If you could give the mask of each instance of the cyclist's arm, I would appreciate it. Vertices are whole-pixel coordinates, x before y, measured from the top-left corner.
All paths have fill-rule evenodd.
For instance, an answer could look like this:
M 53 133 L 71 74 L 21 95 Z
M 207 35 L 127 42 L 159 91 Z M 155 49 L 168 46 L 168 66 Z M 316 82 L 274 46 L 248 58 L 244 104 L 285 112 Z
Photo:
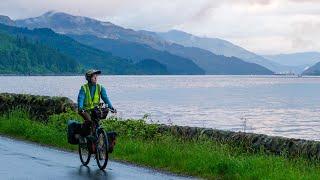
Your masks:
M 109 108 L 113 108 L 112 104 L 108 97 L 106 90 L 102 85 L 101 87 L 101 97 L 105 104 L 107 104 Z
M 79 91 L 78 98 L 77 103 L 78 101 L 78 109 L 80 112 L 83 108 L 85 96 L 85 93 L 82 87 L 81 87 Z

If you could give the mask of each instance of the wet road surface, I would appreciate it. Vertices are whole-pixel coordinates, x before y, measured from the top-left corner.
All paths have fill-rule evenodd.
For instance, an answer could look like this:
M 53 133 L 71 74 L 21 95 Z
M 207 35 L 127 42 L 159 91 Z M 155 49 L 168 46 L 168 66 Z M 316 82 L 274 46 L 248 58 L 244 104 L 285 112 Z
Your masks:
M 41 146 L 35 144 L 0 136 L 0 179 L 68 179 L 141 179 L 150 179 L 154 180 L 161 179 L 189 179 L 185 177 L 181 177 L 163 173 L 153 170 L 112 161 L 109 161 L 105 171 L 101 171 L 96 164 L 96 160 L 92 158 L 88 166 L 82 166 L 77 153 L 68 152 Z

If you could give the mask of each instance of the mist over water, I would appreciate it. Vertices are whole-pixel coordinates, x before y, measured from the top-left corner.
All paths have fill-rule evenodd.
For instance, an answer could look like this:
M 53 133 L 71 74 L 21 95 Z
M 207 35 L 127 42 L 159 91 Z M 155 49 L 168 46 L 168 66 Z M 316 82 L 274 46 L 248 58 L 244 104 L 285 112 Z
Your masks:
M 242 131 L 297 138 L 320 140 L 320 78 L 314 77 L 305 77 L 301 78 L 272 76 L 101 76 L 98 81 L 107 89 L 109 97 L 121 116 L 125 118 L 140 118 L 145 114 L 149 114 L 149 121 L 161 123 L 193 126 Z M 66 96 L 76 101 L 80 86 L 85 82 L 84 77 L 80 76 L 0 76 L 0 92 L 23 93 L 54 96 Z

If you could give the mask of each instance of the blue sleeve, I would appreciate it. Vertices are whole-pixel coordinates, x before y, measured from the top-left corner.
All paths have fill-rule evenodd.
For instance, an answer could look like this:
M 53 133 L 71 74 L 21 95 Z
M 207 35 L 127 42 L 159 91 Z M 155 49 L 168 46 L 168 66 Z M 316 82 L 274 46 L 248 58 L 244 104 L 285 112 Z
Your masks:
M 110 100 L 109 99 L 107 95 L 106 89 L 102 86 L 101 87 L 101 97 L 104 102 L 104 103 L 108 105 L 108 107 L 113 108 L 113 107 Z
M 81 86 L 78 96 L 78 110 L 82 110 L 83 108 L 85 96 L 85 93 L 82 87 Z

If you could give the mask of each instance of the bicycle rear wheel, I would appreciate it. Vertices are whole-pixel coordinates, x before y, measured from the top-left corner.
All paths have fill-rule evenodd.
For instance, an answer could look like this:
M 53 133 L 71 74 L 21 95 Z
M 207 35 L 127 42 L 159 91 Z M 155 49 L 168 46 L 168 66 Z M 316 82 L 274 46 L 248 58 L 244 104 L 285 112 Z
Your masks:
M 84 137 L 81 141 L 81 143 L 79 140 L 79 146 L 78 150 L 81 163 L 85 166 L 88 165 L 88 164 L 90 161 L 91 154 L 89 150 L 89 145 L 86 139 Z
M 105 132 L 102 130 L 101 129 L 98 133 L 98 139 L 96 147 L 96 159 L 98 167 L 102 170 L 106 168 L 108 161 L 107 141 L 107 137 Z

